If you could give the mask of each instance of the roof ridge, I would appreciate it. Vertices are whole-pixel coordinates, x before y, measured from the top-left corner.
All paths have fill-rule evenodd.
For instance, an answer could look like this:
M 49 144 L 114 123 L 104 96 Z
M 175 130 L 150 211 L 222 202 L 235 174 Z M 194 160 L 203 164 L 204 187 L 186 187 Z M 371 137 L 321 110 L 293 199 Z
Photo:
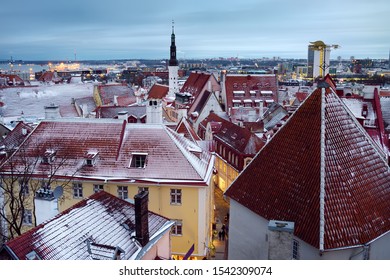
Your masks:
M 325 131 L 326 127 L 325 118 L 326 103 L 325 96 L 326 92 L 325 88 L 322 88 L 320 93 L 321 95 L 321 131 L 320 142 L 321 140 L 320 147 L 320 203 L 319 201 L 320 209 L 320 220 L 319 227 L 320 225 L 319 234 L 319 248 L 321 252 L 324 250 L 324 246 L 325 224 Z

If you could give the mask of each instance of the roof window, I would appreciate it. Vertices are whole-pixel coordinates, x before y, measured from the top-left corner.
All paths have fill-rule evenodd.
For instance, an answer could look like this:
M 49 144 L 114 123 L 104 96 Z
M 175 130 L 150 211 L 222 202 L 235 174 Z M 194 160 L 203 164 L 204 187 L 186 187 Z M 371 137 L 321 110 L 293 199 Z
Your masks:
M 41 162 L 45 164 L 48 164 L 53 162 L 55 158 L 56 153 L 55 151 L 51 149 L 47 149 L 42 157 L 42 161 Z
M 130 166 L 128 167 L 135 168 L 145 168 L 147 164 L 147 153 L 132 153 L 132 156 L 130 160 Z
M 88 166 L 94 166 L 96 163 L 98 156 L 98 152 L 88 152 L 87 154 L 86 152 L 84 159 L 85 157 L 85 165 Z

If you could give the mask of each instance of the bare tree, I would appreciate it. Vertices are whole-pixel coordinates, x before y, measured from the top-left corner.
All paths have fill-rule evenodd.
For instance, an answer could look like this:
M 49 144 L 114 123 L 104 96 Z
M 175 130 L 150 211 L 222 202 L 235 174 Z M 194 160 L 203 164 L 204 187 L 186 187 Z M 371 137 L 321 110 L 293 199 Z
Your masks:
M 35 198 L 38 194 L 53 195 L 53 187 L 60 186 L 65 189 L 69 187 L 69 183 L 77 173 L 81 167 L 80 160 L 70 157 L 70 151 L 64 147 L 58 147 L 46 146 L 45 143 L 30 143 L 25 143 L 14 152 L 3 164 L 0 169 L 0 243 L 21 235 L 26 224 L 37 225 Z

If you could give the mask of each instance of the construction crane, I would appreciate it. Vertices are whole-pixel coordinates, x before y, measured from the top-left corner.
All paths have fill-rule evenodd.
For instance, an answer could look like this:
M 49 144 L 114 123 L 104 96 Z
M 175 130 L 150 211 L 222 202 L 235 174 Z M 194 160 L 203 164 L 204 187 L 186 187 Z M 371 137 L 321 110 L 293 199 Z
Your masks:
M 326 70 L 331 65 L 327 64 L 327 59 L 329 62 L 329 58 L 331 49 L 336 49 L 340 48 L 340 46 L 336 44 L 328 45 L 326 44 L 322 41 L 319 40 L 314 42 L 310 42 L 309 49 L 314 51 L 318 51 L 319 53 L 319 74 L 320 78 L 325 76 Z

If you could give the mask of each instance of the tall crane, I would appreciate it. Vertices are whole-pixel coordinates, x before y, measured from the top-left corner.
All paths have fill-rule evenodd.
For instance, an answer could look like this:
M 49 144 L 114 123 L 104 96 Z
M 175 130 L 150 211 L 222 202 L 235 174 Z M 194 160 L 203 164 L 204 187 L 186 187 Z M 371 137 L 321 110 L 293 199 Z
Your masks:
M 331 49 L 338 49 L 340 46 L 336 44 L 328 45 L 326 44 L 322 41 L 319 40 L 314 42 L 310 42 L 309 49 L 320 52 L 319 53 L 319 75 L 320 77 L 324 77 L 326 72 L 326 70 L 330 65 L 326 62 L 330 60 L 329 59 Z

